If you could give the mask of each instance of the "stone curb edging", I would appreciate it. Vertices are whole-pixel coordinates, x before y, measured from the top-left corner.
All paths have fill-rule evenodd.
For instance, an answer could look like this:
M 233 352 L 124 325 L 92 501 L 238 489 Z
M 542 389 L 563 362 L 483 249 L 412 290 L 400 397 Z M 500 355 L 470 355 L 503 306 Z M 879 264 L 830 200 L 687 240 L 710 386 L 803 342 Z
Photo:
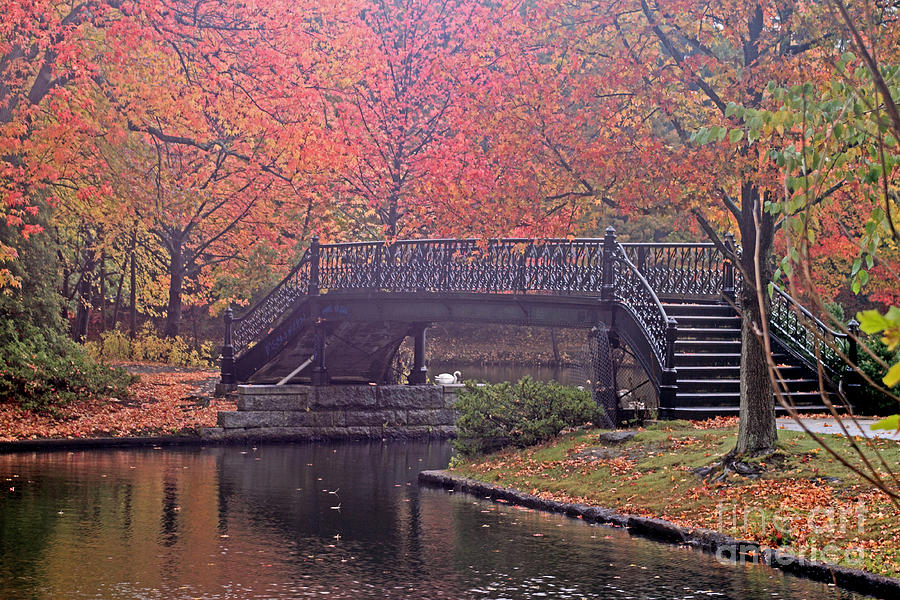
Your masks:
M 68 450 L 96 448 L 115 448 L 153 446 L 193 445 L 208 445 L 210 441 L 202 439 L 199 435 L 174 435 L 170 436 L 128 437 L 72 438 L 52 438 L 30 439 L 0 442 L 0 453 L 8 453 L 34 451 Z
M 0 442 L 0 454 L 37 451 L 61 451 L 87 449 L 120 448 L 155 446 L 216 446 L 271 442 L 294 442 L 303 443 L 327 441 L 375 441 L 385 439 L 395 441 L 422 441 L 450 439 L 456 432 L 448 427 L 431 427 L 396 429 L 378 427 L 365 432 L 362 428 L 353 428 L 346 431 L 321 431 L 312 433 L 293 431 L 274 432 L 266 430 L 255 431 L 233 430 L 231 435 L 225 435 L 220 428 L 204 428 L 200 434 L 138 437 L 58 438 L 29 439 Z
M 512 489 L 498 486 L 440 471 L 421 471 L 419 475 L 419 482 L 488 498 L 495 501 L 499 499 L 524 507 L 563 514 L 589 522 L 607 524 L 625 528 L 631 533 L 661 541 L 690 546 L 715 554 L 717 558 L 761 563 L 794 575 L 826 583 L 832 583 L 852 591 L 886 599 L 900 598 L 900 580 L 857 569 L 810 560 L 760 546 L 757 542 L 742 540 L 711 530 L 702 528 L 686 528 L 664 520 L 617 513 L 612 510 L 583 504 L 567 503 L 544 499 Z
M 395 427 L 373 426 L 361 426 L 357 427 L 265 427 L 225 429 L 221 428 L 204 428 L 201 433 L 202 441 L 212 444 L 222 444 L 248 442 L 310 442 L 333 441 L 376 441 L 380 440 L 413 441 L 444 440 L 454 436 L 455 428 L 451 426 L 409 426 Z

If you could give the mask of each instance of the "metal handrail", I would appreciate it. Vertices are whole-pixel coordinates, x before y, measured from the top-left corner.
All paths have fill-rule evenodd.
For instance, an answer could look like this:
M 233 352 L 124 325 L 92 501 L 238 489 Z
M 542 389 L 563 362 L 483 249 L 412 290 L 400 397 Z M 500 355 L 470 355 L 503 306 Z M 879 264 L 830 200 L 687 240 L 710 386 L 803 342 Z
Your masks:
M 856 340 L 845 332 L 834 330 L 814 315 L 805 307 L 778 286 L 773 283 L 772 306 L 770 310 L 770 327 L 785 347 L 799 353 L 799 357 L 813 364 L 820 362 L 832 376 L 839 376 L 842 370 L 843 356 L 848 356 L 855 351 L 851 347 Z
M 674 365 L 674 345 L 677 328 L 677 321 L 673 318 L 668 316 L 658 296 L 642 273 L 629 259 L 623 248 L 623 244 L 619 244 L 619 255 L 615 259 L 621 263 L 636 277 L 645 293 L 651 299 L 656 317 L 662 327 L 655 327 L 648 323 L 644 311 L 635 310 L 632 296 L 617 295 L 618 299 L 631 311 L 640 322 L 645 334 L 654 343 L 653 348 L 660 365 L 665 369 L 672 369 Z M 661 331 L 655 333 L 652 329 L 660 329 Z
M 261 333 L 268 330 L 284 313 L 286 308 L 295 300 L 308 292 L 308 277 L 303 277 L 302 272 L 310 263 L 310 250 L 307 249 L 298 262 L 284 278 L 265 296 L 257 302 L 247 311 L 239 317 L 232 316 L 230 307 L 226 314 L 226 342 L 226 346 L 231 346 L 235 355 L 249 347 L 254 341 L 258 341 Z M 297 285 L 292 286 L 288 285 L 296 280 Z
M 830 335 L 837 338 L 845 338 L 849 337 L 846 332 L 838 331 L 833 329 L 811 313 L 810 311 L 776 284 L 772 283 L 774 293 L 780 296 L 795 306 L 801 313 L 818 327 Z

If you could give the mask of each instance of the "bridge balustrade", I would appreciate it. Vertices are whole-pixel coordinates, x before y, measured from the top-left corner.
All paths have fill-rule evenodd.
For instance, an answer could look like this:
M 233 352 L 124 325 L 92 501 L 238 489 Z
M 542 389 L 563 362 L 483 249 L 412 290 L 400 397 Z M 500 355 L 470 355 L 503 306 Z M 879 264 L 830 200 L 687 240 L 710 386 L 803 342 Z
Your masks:
M 510 239 L 481 241 L 473 240 L 403 240 L 388 245 L 383 242 L 368 242 L 325 245 L 320 247 L 319 274 L 322 291 L 371 290 L 385 292 L 473 293 L 568 293 L 599 294 L 601 290 L 603 250 L 602 240 L 544 240 Z
M 858 359 L 856 336 L 858 332 L 858 324 L 854 319 L 849 322 L 848 332 L 837 331 L 828 326 L 778 286 L 773 284 L 770 299 L 770 327 L 781 340 L 792 349 L 797 352 L 811 365 L 821 364 L 827 373 L 835 382 L 846 368 L 846 359 L 849 358 L 855 365 Z
M 713 243 L 623 243 L 622 247 L 627 256 L 644 276 L 657 295 L 661 297 L 704 298 L 718 298 L 725 287 L 731 267 L 730 262 Z

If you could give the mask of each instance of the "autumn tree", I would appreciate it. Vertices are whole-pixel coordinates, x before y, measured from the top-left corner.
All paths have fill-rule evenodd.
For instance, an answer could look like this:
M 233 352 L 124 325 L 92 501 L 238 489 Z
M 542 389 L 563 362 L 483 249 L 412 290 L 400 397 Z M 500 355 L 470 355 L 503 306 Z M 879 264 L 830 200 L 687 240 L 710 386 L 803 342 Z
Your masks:
M 177 334 L 186 281 L 201 294 L 232 266 L 254 256 L 255 246 L 266 245 L 276 253 L 275 265 L 289 263 L 311 228 L 320 196 L 310 192 L 315 174 L 331 168 L 321 115 L 321 86 L 310 79 L 319 61 L 315 53 L 321 22 L 341 16 L 339 7 L 320 20 L 318 3 L 270 2 L 264 8 L 233 2 L 202 4 L 177 0 L 149 3 L 120 0 L 100 0 L 71 5 L 57 2 L 6 3 L 0 40 L 0 140 L 4 157 L 0 160 L 1 216 L 28 236 L 40 231 L 37 216 L 42 207 L 79 226 L 58 228 L 76 242 L 78 256 L 71 262 L 78 278 L 65 293 L 76 298 L 76 336 L 83 336 L 92 297 L 106 288 L 107 253 L 125 234 L 159 259 L 168 286 L 165 333 Z M 5 244 L 0 248 L 0 260 L 15 260 L 19 249 Z M 15 282 L 8 268 L 2 277 L 6 283 Z
M 764 347 L 759 336 L 767 311 L 767 296 L 753 283 L 759 280 L 764 290 L 774 271 L 773 245 L 778 221 L 765 207 L 782 188 L 778 171 L 764 160 L 768 149 L 753 143 L 758 140 L 729 133 L 735 121 L 729 105 L 762 108 L 770 100 L 765 93 L 767 85 L 829 78 L 822 61 L 847 41 L 842 31 L 822 24 L 820 6 L 789 3 L 674 0 L 636 0 L 601 4 L 576 2 L 545 4 L 523 10 L 530 25 L 528 37 L 538 42 L 540 62 L 571 73 L 566 79 L 570 93 L 555 98 L 567 109 L 546 108 L 543 112 L 561 123 L 563 115 L 575 115 L 585 109 L 583 121 L 600 131 L 608 124 L 616 133 L 597 133 L 598 148 L 636 148 L 645 152 L 595 152 L 597 169 L 607 176 L 605 185 L 596 185 L 582 175 L 580 185 L 570 185 L 570 192 L 597 201 L 593 188 L 614 199 L 618 195 L 628 203 L 637 202 L 636 195 L 661 200 L 685 213 L 692 212 L 708 225 L 708 231 L 736 224 L 743 249 L 739 259 L 745 283 L 740 301 L 743 313 L 741 385 L 741 425 L 735 454 L 750 455 L 773 451 L 776 434 L 774 404 Z M 631 176 L 636 158 L 651 172 L 664 170 L 666 178 Z M 541 119 L 532 118 L 527 125 L 535 137 L 544 136 Z M 559 165 L 574 163 L 561 151 Z M 591 173 L 589 164 L 573 172 Z M 734 135 L 728 148 L 724 142 L 726 135 Z M 532 98 L 531 105 L 540 107 L 540 101 Z M 590 154 L 576 153 L 581 161 Z
M 401 234 L 414 235 L 428 229 L 426 214 L 430 182 L 445 178 L 449 172 L 445 161 L 455 150 L 454 138 L 468 105 L 464 87 L 480 79 L 482 63 L 474 52 L 479 28 L 487 9 L 484 2 L 470 0 L 391 0 L 347 2 L 348 19 L 342 26 L 341 47 L 331 49 L 331 60 L 340 60 L 326 91 L 333 117 L 329 125 L 344 143 L 343 160 L 331 190 L 335 204 L 350 228 L 366 237 L 395 237 Z

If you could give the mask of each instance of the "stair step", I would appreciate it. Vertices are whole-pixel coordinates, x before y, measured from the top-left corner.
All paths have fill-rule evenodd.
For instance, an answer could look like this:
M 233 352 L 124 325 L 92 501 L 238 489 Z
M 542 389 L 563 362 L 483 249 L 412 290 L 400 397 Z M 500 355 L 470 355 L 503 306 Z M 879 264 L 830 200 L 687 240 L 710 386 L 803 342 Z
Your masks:
M 738 390 L 725 392 L 721 391 L 709 392 L 692 392 L 682 393 L 680 389 L 675 401 L 678 407 L 711 406 L 740 406 L 740 394 Z M 817 391 L 808 391 L 804 392 L 791 392 L 785 396 L 799 408 L 806 405 L 821 403 L 821 394 Z
M 660 407 L 659 412 L 659 417 L 665 419 L 681 419 L 698 420 L 710 418 L 718 416 L 739 416 L 739 406 L 694 406 L 692 407 Z M 814 413 L 829 412 L 828 406 L 823 405 L 807 405 L 809 406 L 797 407 L 797 411 L 803 413 Z M 786 414 L 787 410 L 780 406 L 776 406 L 776 413 L 782 414 Z
M 679 397 L 683 394 L 722 392 L 727 393 L 739 392 L 740 386 L 740 380 L 736 378 L 720 379 L 706 378 L 688 379 L 679 379 L 677 384 Z M 818 380 L 803 378 L 801 379 L 787 379 L 781 380 L 792 394 L 818 390 Z
M 685 327 L 714 328 L 723 328 L 740 329 L 741 318 L 737 316 L 698 315 L 682 316 L 677 316 L 669 315 L 675 318 L 679 328 Z
M 732 353 L 736 351 L 739 353 L 742 342 L 738 339 L 717 340 L 705 339 L 678 339 L 675 344 L 676 352 L 689 353 L 698 353 L 719 352 Z
M 738 379 L 740 375 L 740 368 L 738 363 L 733 365 L 685 365 L 677 366 L 677 371 L 679 379 L 688 380 L 694 380 L 707 379 L 711 380 L 732 379 Z M 783 378 L 792 379 L 799 379 L 809 375 L 809 371 L 806 367 L 797 365 L 792 365 L 779 368 Z
M 740 369 L 739 365 L 682 365 L 677 367 L 678 377 L 686 379 L 732 379 L 739 378 L 740 373 Z
M 679 397 L 684 394 L 701 393 L 706 393 L 711 391 L 734 392 L 739 392 L 740 386 L 740 380 L 735 378 L 724 378 L 716 379 L 704 378 L 702 379 L 679 379 L 677 383 Z
M 677 328 L 678 340 L 682 340 L 695 339 L 699 340 L 716 339 L 733 339 L 740 340 L 741 332 L 740 328 L 713 328 L 691 327 L 683 327 L 680 322 Z
M 687 366 L 722 365 L 720 366 L 740 365 L 740 353 L 717 353 L 713 352 L 707 353 L 685 353 L 675 352 L 674 359 L 676 368 L 680 368 L 680 366 Z
M 664 304 L 663 305 L 666 314 L 677 318 L 681 316 L 722 316 L 729 317 L 736 316 L 734 310 L 730 305 L 724 304 Z
M 731 364 L 740 365 L 740 352 L 676 352 L 674 356 L 676 367 L 680 365 L 690 366 L 703 365 L 727 365 Z M 781 368 L 788 368 L 795 365 L 793 358 L 788 355 L 779 353 L 772 354 L 773 361 Z

